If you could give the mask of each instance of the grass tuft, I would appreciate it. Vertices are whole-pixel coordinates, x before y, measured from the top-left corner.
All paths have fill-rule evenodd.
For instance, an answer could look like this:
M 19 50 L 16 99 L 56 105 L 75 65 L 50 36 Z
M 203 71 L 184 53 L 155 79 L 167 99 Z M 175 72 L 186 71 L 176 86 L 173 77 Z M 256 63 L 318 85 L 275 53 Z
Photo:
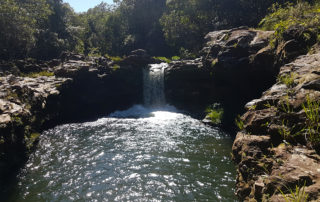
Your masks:
M 20 76 L 25 77 L 35 78 L 43 76 L 50 77 L 55 75 L 53 74 L 55 73 L 46 71 L 43 71 L 39 72 L 32 72 L 27 74 L 23 74 Z

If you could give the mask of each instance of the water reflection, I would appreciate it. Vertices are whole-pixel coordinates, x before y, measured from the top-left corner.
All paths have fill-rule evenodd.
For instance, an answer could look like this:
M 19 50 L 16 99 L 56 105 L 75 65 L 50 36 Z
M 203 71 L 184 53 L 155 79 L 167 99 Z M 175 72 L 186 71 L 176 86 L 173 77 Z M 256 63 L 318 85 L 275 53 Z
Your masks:
M 138 105 L 128 110 L 111 114 L 110 117 L 100 119 L 94 122 L 62 125 L 43 133 L 38 149 L 32 156 L 20 176 L 20 181 L 15 195 L 11 201 L 72 201 L 76 200 L 85 201 L 235 201 L 233 188 L 235 181 L 235 169 L 229 157 L 232 143 L 231 138 L 217 129 L 207 127 L 197 120 L 185 115 L 175 112 L 174 108 L 168 107 L 161 109 L 151 110 Z

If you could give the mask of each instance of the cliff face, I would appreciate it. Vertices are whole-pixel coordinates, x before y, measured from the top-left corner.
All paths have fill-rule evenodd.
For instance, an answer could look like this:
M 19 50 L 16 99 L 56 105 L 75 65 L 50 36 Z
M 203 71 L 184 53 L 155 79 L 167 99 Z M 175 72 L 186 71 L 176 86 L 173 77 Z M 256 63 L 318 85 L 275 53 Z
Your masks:
M 225 118 L 232 126 L 235 114 L 243 113 L 243 106 L 250 100 L 260 96 L 262 92 L 272 85 L 275 81 L 278 70 L 275 64 L 276 58 L 271 48 L 269 48 L 269 37 L 274 33 L 256 30 L 251 30 L 242 26 L 241 28 L 211 32 L 206 37 L 207 41 L 201 53 L 201 58 L 193 60 L 189 60 L 174 62 L 170 64 L 165 73 L 165 88 L 167 101 L 171 104 L 183 109 L 189 109 L 196 105 L 201 112 L 209 105 L 216 102 L 221 103 L 225 110 Z
M 254 199 L 257 201 L 263 200 L 274 201 L 285 201 L 284 194 L 290 199 L 290 191 L 296 192 L 296 186 L 300 187 L 300 194 L 308 195 L 308 200 L 320 201 L 320 161 L 319 150 L 320 136 L 319 123 L 320 77 L 320 53 L 302 56 L 298 58 L 293 62 L 281 67 L 277 83 L 264 93 L 261 98 L 251 101 L 246 105 L 247 111 L 241 118 L 244 125 L 243 130 L 237 134 L 233 147 L 233 156 L 238 168 L 237 185 L 236 193 L 241 200 L 246 200 Z

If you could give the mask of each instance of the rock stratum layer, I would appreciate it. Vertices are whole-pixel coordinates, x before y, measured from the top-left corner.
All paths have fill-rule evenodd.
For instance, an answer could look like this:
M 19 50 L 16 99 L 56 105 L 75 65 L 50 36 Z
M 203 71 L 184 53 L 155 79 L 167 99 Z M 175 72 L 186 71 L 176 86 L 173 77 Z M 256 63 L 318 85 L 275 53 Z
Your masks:
M 286 201 L 286 197 L 290 202 L 293 197 L 292 193 L 300 192 L 300 196 L 304 196 L 310 201 L 320 201 L 320 167 L 319 144 L 320 140 L 319 129 L 319 114 L 315 112 L 319 110 L 320 90 L 320 53 L 308 55 L 300 56 L 293 62 L 283 66 L 280 70 L 277 83 L 264 93 L 260 99 L 256 99 L 250 102 L 246 105 L 247 111 L 241 118 L 243 125 L 243 130 L 237 134 L 236 138 L 233 145 L 233 157 L 238 169 L 236 193 L 241 200 L 246 201 Z M 309 115 L 314 112 L 314 121 Z

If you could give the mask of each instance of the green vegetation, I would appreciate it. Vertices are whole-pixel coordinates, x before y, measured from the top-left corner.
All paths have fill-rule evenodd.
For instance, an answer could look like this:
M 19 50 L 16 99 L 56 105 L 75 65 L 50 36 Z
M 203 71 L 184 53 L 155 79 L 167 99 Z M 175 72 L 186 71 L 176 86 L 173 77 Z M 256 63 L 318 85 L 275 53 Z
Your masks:
M 178 56 L 173 56 L 171 59 L 172 61 L 176 61 L 182 59 Z
M 257 105 L 253 105 L 248 108 L 250 110 L 255 110 L 257 107 Z
M 16 92 L 10 91 L 8 91 L 7 94 L 6 99 L 11 99 L 11 98 L 15 99 L 19 98 L 19 96 Z
M 164 62 L 169 63 L 171 62 L 171 59 L 164 57 L 152 57 L 155 59 L 160 60 Z
M 292 188 L 287 188 L 287 189 L 290 193 L 291 194 L 286 194 L 281 190 L 279 188 L 279 191 L 284 198 L 286 202 L 304 202 L 308 201 L 308 194 L 306 194 L 305 190 L 305 186 L 306 182 L 305 181 L 304 186 L 300 187 L 297 185 L 296 184 L 295 190 L 290 189 Z
M 64 51 L 70 51 L 91 56 L 112 55 L 126 55 L 131 51 L 139 48 L 146 49 L 150 55 L 162 55 L 166 56 L 177 55 L 184 59 L 191 59 L 196 57 L 196 53 L 202 48 L 203 38 L 209 31 L 235 27 L 243 25 L 255 27 L 268 12 L 268 8 L 275 2 L 271 0 L 197 0 L 115 0 L 115 5 L 102 3 L 84 13 L 75 13 L 69 5 L 61 0 L 30 0 L 26 1 L 14 0 L 3 0 L 0 5 L 0 57 L 6 59 L 31 57 L 41 59 L 48 59 L 57 57 Z M 267 16 L 265 26 L 274 28 Z M 280 0 L 277 8 L 288 0 Z M 311 35 L 305 34 L 306 39 L 314 37 Z M 315 18 L 312 23 L 317 23 Z
M 296 126 L 294 125 L 290 127 L 289 122 L 288 120 L 282 120 L 282 125 L 279 129 L 278 131 L 280 135 L 281 135 L 284 140 L 292 140 L 294 138 L 303 134 L 303 130 L 299 130 L 295 131 L 296 130 Z
M 244 128 L 244 123 L 240 116 L 239 114 L 235 120 L 235 123 L 239 130 L 244 130 L 245 126 Z
M 289 114 L 293 112 L 293 110 L 289 102 L 289 97 L 287 96 L 283 99 L 285 100 L 281 100 L 280 103 L 280 107 L 277 109 L 279 110 Z
M 46 71 L 43 71 L 39 72 L 33 72 L 26 74 L 22 74 L 21 76 L 25 77 L 36 78 L 42 76 L 48 76 L 46 77 L 54 76 L 54 74 L 55 73 Z
M 297 141 L 296 137 L 301 137 L 301 136 L 305 137 L 307 143 L 311 143 L 312 146 L 320 146 L 320 118 L 319 113 L 320 101 L 316 101 L 311 99 L 307 95 L 306 102 L 301 105 L 301 107 L 305 113 L 306 119 L 305 125 L 293 124 L 286 118 L 288 114 L 294 113 L 294 108 L 290 105 L 288 97 L 283 98 L 283 100 L 279 102 L 278 106 L 273 106 L 269 104 L 264 105 L 269 108 L 273 108 L 279 112 L 284 113 L 280 116 L 283 117 L 282 122 L 279 127 L 278 132 L 284 140 Z M 238 125 L 241 130 L 242 127 L 242 123 L 236 120 L 236 124 Z M 265 126 L 270 125 L 267 123 L 262 125 Z
M 120 66 L 116 64 L 115 63 L 112 67 L 113 72 L 114 71 L 118 71 L 116 70 L 120 69 Z
M 312 101 L 308 96 L 307 99 L 306 104 L 303 104 L 302 106 L 306 115 L 307 119 L 307 124 L 306 128 L 308 136 L 308 140 L 313 144 L 319 144 L 320 142 L 320 122 L 319 111 L 320 101 Z
M 267 13 L 269 7 L 275 2 L 271 0 L 196 0 L 171 0 L 166 3 L 167 8 L 160 19 L 160 21 L 166 42 L 177 51 L 182 47 L 193 52 L 197 52 L 201 47 L 201 42 L 203 42 L 203 37 L 210 31 L 218 29 L 236 27 L 243 25 L 246 25 L 254 28 Z M 284 0 L 279 0 L 278 3 L 284 3 Z M 226 36 L 226 39 L 230 36 Z
M 119 62 L 123 60 L 124 59 L 119 56 L 113 56 L 105 55 L 105 57 L 115 62 Z
M 216 67 L 214 66 L 218 63 L 218 59 L 217 58 L 213 60 L 212 59 L 211 66 L 212 67 Z
M 0 137 L 0 145 L 4 144 L 5 142 L 6 141 L 2 138 L 4 137 Z
M 315 3 L 310 3 L 306 1 L 297 1 L 297 4 L 291 3 L 287 3 L 283 5 L 277 3 L 273 4 L 271 9 L 271 13 L 266 16 L 260 23 L 260 27 L 264 30 L 275 30 L 275 39 L 270 43 L 274 43 L 276 39 L 277 40 L 281 40 L 285 31 L 289 28 L 293 26 L 297 26 L 298 25 L 304 28 L 304 32 L 302 35 L 303 39 L 307 44 L 311 40 L 316 40 L 317 36 L 320 32 L 320 2 L 318 0 L 314 1 L 310 1 Z
M 23 126 L 23 122 L 21 118 L 22 117 L 14 116 L 10 118 L 12 119 L 12 121 L 18 126 Z
M 30 149 L 33 147 L 35 142 L 39 139 L 40 135 L 40 133 L 31 133 L 29 138 L 24 138 L 27 140 L 26 145 L 27 148 Z
M 279 76 L 278 76 L 277 80 L 279 81 L 277 82 L 280 82 L 284 84 L 289 88 L 292 88 L 294 85 L 294 80 L 296 79 L 297 75 L 294 73 L 289 73 L 291 74 L 287 74 Z
M 1 15 L 0 22 L 0 57 L 4 59 L 34 57 L 41 59 L 45 59 L 59 56 L 62 51 L 70 50 L 71 51 L 79 51 L 81 47 L 80 37 L 81 33 L 76 25 L 75 15 L 71 7 L 67 4 L 63 4 L 61 0 L 30 0 L 26 1 L 14 0 L 3 0 L 0 5 L 0 11 Z
M 208 106 L 206 110 L 204 111 L 207 113 L 206 118 L 207 119 L 211 120 L 212 123 L 217 124 L 221 124 L 224 112 L 223 108 L 219 107 L 219 105 L 218 104 L 215 104 Z

